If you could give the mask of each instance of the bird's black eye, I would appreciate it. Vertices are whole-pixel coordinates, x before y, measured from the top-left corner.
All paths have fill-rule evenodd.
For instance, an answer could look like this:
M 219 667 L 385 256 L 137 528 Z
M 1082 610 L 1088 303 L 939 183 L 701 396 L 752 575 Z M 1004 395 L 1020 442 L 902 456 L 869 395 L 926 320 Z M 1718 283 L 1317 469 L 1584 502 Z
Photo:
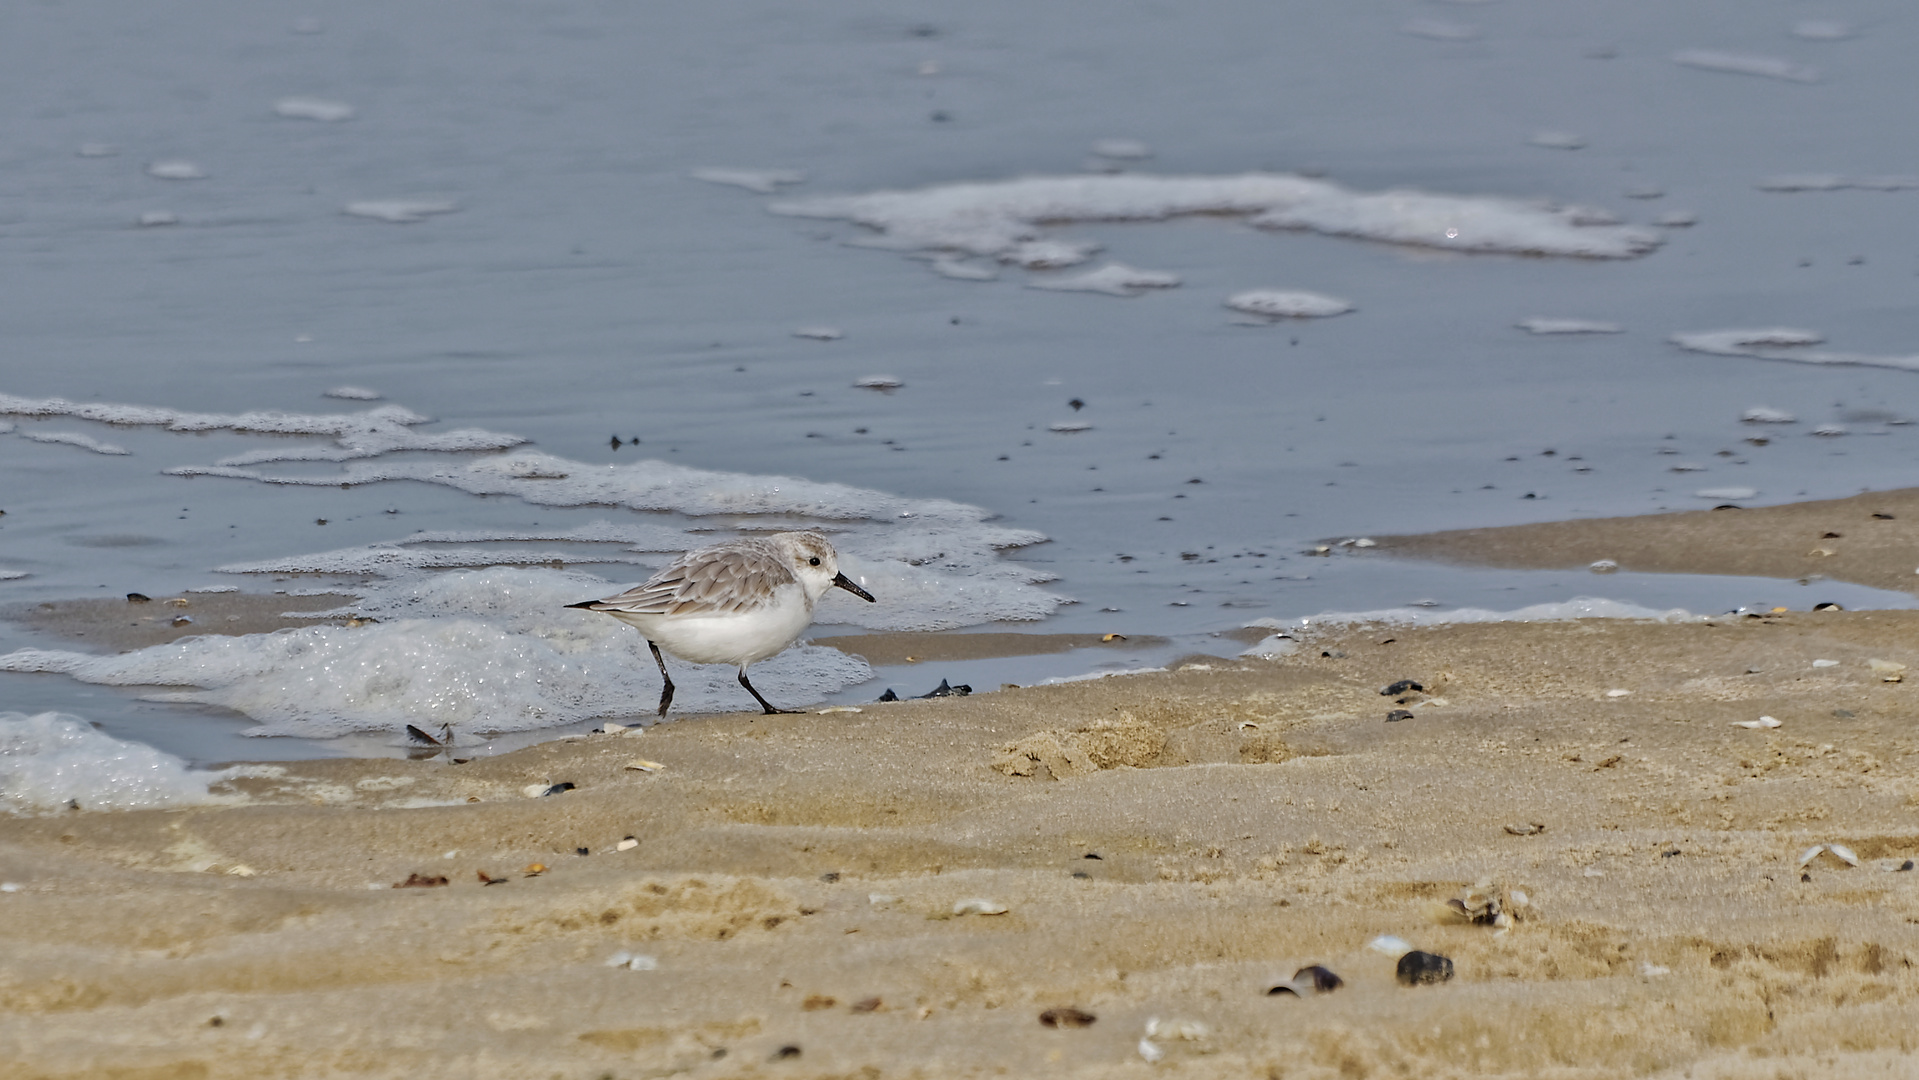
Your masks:
M 814 566 L 818 566 L 822 563 L 819 557 L 811 557 L 809 560 L 809 565 Z

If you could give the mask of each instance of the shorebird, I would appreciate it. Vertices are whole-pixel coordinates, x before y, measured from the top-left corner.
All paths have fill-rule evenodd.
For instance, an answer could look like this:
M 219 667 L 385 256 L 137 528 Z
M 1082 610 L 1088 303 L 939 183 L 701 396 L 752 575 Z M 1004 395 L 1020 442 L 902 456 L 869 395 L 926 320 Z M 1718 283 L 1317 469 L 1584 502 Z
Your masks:
M 738 681 L 769 714 L 800 711 L 775 708 L 750 684 L 746 669 L 752 663 L 774 655 L 791 645 L 811 623 L 815 605 L 828 589 L 837 586 L 873 603 L 873 596 L 839 570 L 836 550 L 822 533 L 809 530 L 728 541 L 687 552 L 639 586 L 609 598 L 572 604 L 567 607 L 604 612 L 640 630 L 664 678 L 657 714 L 665 717 L 675 692 L 660 650 L 695 663 L 730 663 L 738 666 Z

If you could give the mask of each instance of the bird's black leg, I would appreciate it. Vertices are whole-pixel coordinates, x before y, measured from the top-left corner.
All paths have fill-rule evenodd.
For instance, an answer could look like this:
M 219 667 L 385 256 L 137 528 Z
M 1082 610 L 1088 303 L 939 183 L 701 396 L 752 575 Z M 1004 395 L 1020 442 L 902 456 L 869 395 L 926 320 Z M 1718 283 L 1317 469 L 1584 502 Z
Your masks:
M 647 643 L 660 669 L 663 680 L 663 688 L 658 707 L 658 716 L 665 717 L 674 695 L 675 687 L 668 673 L 660 649 L 648 638 Z
M 763 707 L 765 714 L 795 714 L 803 712 L 803 710 L 780 709 L 773 706 L 756 690 L 748 680 L 745 668 L 743 667 L 739 670 L 738 681 L 759 703 Z

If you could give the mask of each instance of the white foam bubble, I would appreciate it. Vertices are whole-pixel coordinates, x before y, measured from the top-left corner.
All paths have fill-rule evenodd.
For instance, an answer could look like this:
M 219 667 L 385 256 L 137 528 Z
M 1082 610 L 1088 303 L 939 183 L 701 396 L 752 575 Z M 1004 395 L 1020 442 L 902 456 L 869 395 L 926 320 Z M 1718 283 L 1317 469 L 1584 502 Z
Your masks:
M 280 99 L 273 104 L 273 113 L 284 118 L 310 120 L 324 122 L 339 122 L 351 119 L 357 112 L 350 104 L 333 100 L 307 97 L 289 97 Z
M 737 187 L 760 194 L 772 194 L 782 187 L 804 183 L 807 178 L 807 173 L 792 170 L 766 169 L 700 168 L 688 174 L 694 179 L 709 183 Z
M 1110 263 L 1098 269 L 1070 276 L 1053 278 L 1035 278 L 1027 282 L 1028 287 L 1042 290 L 1093 292 L 1122 297 L 1134 297 L 1149 289 L 1163 289 L 1177 287 L 1181 279 L 1173 273 L 1139 269 L 1119 263 Z
M 322 394 L 326 397 L 345 400 L 366 401 L 379 400 L 384 396 L 377 391 L 356 386 L 344 385 L 329 389 Z
M 897 376 L 886 374 L 874 374 L 860 377 L 854 381 L 853 386 L 857 388 L 885 391 L 895 390 L 904 386 L 904 382 Z
M 77 716 L 53 712 L 30 715 L 18 712 L 0 712 L 0 807 L 14 813 L 67 812 L 73 803 L 88 811 L 128 810 L 237 801 L 237 797 L 214 795 L 208 786 L 236 775 L 236 770 L 208 771 L 189 769 L 183 760 L 142 744 L 127 742 L 105 734 Z
M 1662 212 L 1654 218 L 1654 224 L 1664 228 L 1690 228 L 1698 223 L 1698 216 L 1695 212 L 1680 210 Z
M 1741 416 L 1741 420 L 1748 423 L 1789 424 L 1798 422 L 1796 416 L 1788 411 L 1764 406 L 1754 406 L 1744 411 Z
M 1330 182 L 1289 174 L 1254 173 L 1224 176 L 1060 176 L 940 185 L 916 190 L 887 191 L 776 202 L 769 209 L 792 216 L 847 220 L 874 230 L 863 246 L 990 257 L 1031 267 L 1069 265 L 1089 258 L 1098 245 L 1056 240 L 1043 232 L 1046 225 L 1099 221 L 1154 221 L 1201 213 L 1245 216 L 1261 228 L 1304 230 L 1340 236 L 1464 251 L 1617 258 L 1642 256 L 1663 242 L 1656 229 L 1598 223 L 1594 211 L 1505 198 L 1440 195 L 1410 190 L 1360 193 Z
M 1153 152 L 1147 144 L 1138 140 L 1118 138 L 1096 140 L 1090 147 L 1091 153 L 1099 157 L 1118 161 L 1143 160 L 1153 157 Z
M 931 261 L 932 268 L 942 276 L 956 280 L 977 281 L 990 281 L 998 279 L 998 272 L 991 267 L 948 256 L 941 256 Z
M 1702 353 L 1819 365 L 1880 367 L 1919 372 L 1919 355 L 1891 356 L 1816 350 L 1808 347 L 1823 343 L 1824 337 L 1811 331 L 1776 327 L 1753 329 L 1734 329 L 1676 334 L 1670 339 L 1682 348 Z
M 207 174 L 202 168 L 193 162 L 175 159 L 155 161 L 149 164 L 146 170 L 149 175 L 157 178 L 171 180 L 193 180 L 206 178 Z
M 459 209 L 459 204 L 449 200 L 415 200 L 391 199 L 387 200 L 361 200 L 346 204 L 343 208 L 344 214 L 392 223 L 415 223 L 431 216 L 452 213 Z
M 464 733 L 531 730 L 606 717 L 650 714 L 659 694 L 659 676 L 642 637 L 618 621 L 564 605 L 606 594 L 608 583 L 586 575 L 544 570 L 495 568 L 418 578 L 373 590 L 353 609 L 388 620 L 355 627 L 319 626 L 239 637 L 201 636 L 111 657 L 32 649 L 0 656 L 0 670 L 53 672 L 104 685 L 195 687 L 149 695 L 154 700 L 213 705 L 242 712 L 261 725 L 251 733 L 325 737 L 352 732 L 447 724 Z M 753 666 L 754 684 L 775 701 L 808 702 L 873 676 L 865 662 L 825 647 L 799 646 Z M 689 713 L 754 707 L 729 666 L 696 666 L 669 659 L 678 707 Z
M 1708 71 L 1758 76 L 1800 83 L 1817 83 L 1822 77 L 1818 69 L 1772 56 L 1701 49 L 1688 49 L 1673 54 L 1672 60 L 1680 65 Z
M 1443 41 L 1469 41 L 1479 37 L 1479 32 L 1475 27 L 1465 24 L 1443 20 L 1421 18 L 1408 21 L 1401 26 L 1401 31 L 1406 34 L 1430 40 Z
M 1738 486 L 1701 489 L 1693 493 L 1695 497 L 1710 500 L 1748 500 L 1758 496 L 1759 492 L 1756 488 Z
M 1376 623 L 1404 624 L 1425 626 L 1464 623 L 1559 621 L 1589 618 L 1602 618 L 1682 622 L 1701 618 L 1681 608 L 1658 610 L 1631 603 L 1595 597 L 1577 597 L 1566 601 L 1542 603 L 1508 611 L 1468 608 L 1443 611 L 1414 607 L 1393 608 L 1359 612 L 1328 612 L 1287 622 L 1273 619 L 1258 620 L 1247 625 L 1278 630 L 1307 630 L 1318 627 Z
M 168 471 L 180 476 L 200 473 L 231 474 L 232 467 L 282 461 L 341 461 L 372 457 L 397 451 L 464 452 L 505 449 L 524 444 L 524 438 L 472 428 L 440 433 L 421 433 L 411 429 L 432 419 L 397 405 L 380 406 L 363 412 L 340 414 L 306 414 L 263 411 L 236 414 L 198 413 L 162 407 L 92 402 L 74 402 L 58 398 L 34 399 L 0 393 L 0 414 L 31 416 L 69 416 L 103 423 L 133 426 L 161 426 L 176 432 L 227 430 L 244 433 L 333 436 L 332 446 L 274 446 L 225 459 L 215 468 L 187 467 Z
M 20 436 L 39 443 L 69 445 L 104 455 L 117 456 L 128 456 L 132 452 L 119 445 L 105 442 L 83 433 L 67 431 L 45 431 L 28 428 L 19 430 Z
M 408 576 L 424 570 L 497 566 L 538 566 L 588 561 L 566 551 L 501 549 L 460 544 L 444 549 L 421 549 L 382 545 L 348 548 L 226 564 L 216 567 L 217 572 L 237 574 L 333 574 L 390 577 Z M 623 556 L 599 555 L 590 561 L 608 563 L 640 561 Z
M 1762 191 L 1786 193 L 1817 191 L 1832 191 L 1852 189 L 1888 192 L 1919 189 L 1919 176 L 1905 175 L 1850 176 L 1829 173 L 1788 174 L 1769 177 L 1760 181 L 1757 186 Z
M 1576 150 L 1585 148 L 1588 144 L 1584 137 L 1568 132 L 1556 130 L 1542 130 L 1531 135 L 1527 141 L 1531 145 L 1549 149 Z
M 0 569 L 0 581 L 20 580 L 30 576 L 28 572 L 23 571 Z
M 1604 321 L 1567 318 L 1534 317 L 1521 320 L 1514 325 L 1535 335 L 1617 334 L 1624 330 L 1619 323 Z
M 1343 299 L 1309 291 L 1260 289 L 1239 292 L 1228 297 L 1224 304 L 1230 309 L 1271 318 L 1314 318 L 1335 316 L 1355 310 L 1354 305 Z
M 1795 22 L 1790 31 L 1793 36 L 1803 40 L 1816 41 L 1832 41 L 1843 40 L 1854 36 L 1855 31 L 1852 25 L 1841 21 L 1810 19 Z

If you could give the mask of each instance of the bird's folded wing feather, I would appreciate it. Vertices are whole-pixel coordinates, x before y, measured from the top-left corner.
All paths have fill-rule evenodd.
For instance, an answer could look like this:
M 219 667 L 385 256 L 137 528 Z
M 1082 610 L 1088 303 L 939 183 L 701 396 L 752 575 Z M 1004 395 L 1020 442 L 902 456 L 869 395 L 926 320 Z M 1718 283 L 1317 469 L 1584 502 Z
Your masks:
M 771 603 L 778 587 L 796 582 L 794 575 L 774 553 L 744 544 L 689 552 L 639 586 L 598 603 L 596 608 L 646 614 L 728 613 L 752 610 Z

